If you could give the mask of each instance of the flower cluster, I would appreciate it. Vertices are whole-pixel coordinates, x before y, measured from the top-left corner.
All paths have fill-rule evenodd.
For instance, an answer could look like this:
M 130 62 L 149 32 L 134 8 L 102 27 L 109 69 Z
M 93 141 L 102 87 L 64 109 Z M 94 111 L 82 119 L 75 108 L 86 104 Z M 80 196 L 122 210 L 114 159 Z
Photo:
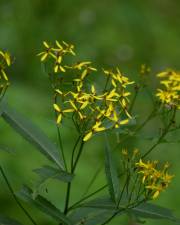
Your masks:
M 167 105 L 170 106 L 176 106 L 179 110 L 180 108 L 180 73 L 172 70 L 167 70 L 167 71 L 157 74 L 157 78 L 158 76 L 161 80 L 161 82 L 160 82 L 163 86 L 163 88 L 162 89 L 158 89 L 157 92 L 156 96 L 159 98 L 162 103 Z
M 8 77 L 6 73 L 6 68 L 10 66 L 11 64 L 11 58 L 9 53 L 7 52 L 0 51 L 0 96 L 3 95 L 3 94 L 9 85 L 9 81 Z
M 74 48 L 74 46 L 63 41 L 61 45 L 58 41 L 55 42 L 55 46 L 53 47 L 49 45 L 45 40 L 43 43 L 45 50 L 37 55 L 41 57 L 41 61 L 43 62 L 50 58 L 54 60 L 54 71 L 55 73 L 60 72 L 64 72 L 66 71 L 64 67 L 62 65 L 62 60 L 64 55 L 68 54 L 75 55 Z
M 45 42 L 44 41 L 45 50 L 38 55 L 41 56 L 41 61 L 45 61 L 49 57 L 54 60 L 54 67 L 53 71 L 60 80 L 54 86 L 55 98 L 54 105 L 53 105 L 57 115 L 57 123 L 61 125 L 63 118 L 71 116 L 75 126 L 80 134 L 83 135 L 83 140 L 88 141 L 95 133 L 114 128 L 117 128 L 128 123 L 131 118 L 131 116 L 128 111 L 130 92 L 126 90 L 128 86 L 134 83 L 121 73 L 119 69 L 114 70 L 101 70 L 103 87 L 99 88 L 92 82 L 91 84 L 88 80 L 93 79 L 93 74 L 97 72 L 97 70 L 90 61 L 76 62 L 70 65 L 62 64 L 64 55 L 67 54 L 75 55 L 74 46 L 66 43 L 60 44 L 57 40 L 54 48 Z
M 162 170 L 158 170 L 157 167 L 158 162 L 156 161 L 151 162 L 149 161 L 147 162 L 143 162 L 141 158 L 135 165 L 137 169 L 139 174 L 141 174 L 142 178 L 142 182 L 145 188 L 147 197 L 148 196 L 151 196 L 153 200 L 159 196 L 160 192 L 167 188 L 173 176 L 168 174 L 167 170 L 168 170 L 169 165 L 167 162 L 164 166 Z

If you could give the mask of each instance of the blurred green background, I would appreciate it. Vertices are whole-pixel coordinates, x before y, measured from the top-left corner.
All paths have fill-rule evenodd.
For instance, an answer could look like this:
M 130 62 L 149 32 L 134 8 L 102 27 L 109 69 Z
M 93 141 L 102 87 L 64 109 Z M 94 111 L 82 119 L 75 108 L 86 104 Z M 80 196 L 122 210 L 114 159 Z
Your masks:
M 0 48 L 11 52 L 15 59 L 14 64 L 9 71 L 11 82 L 11 86 L 6 97 L 14 107 L 25 114 L 35 122 L 56 142 L 56 131 L 53 120 L 51 92 L 49 87 L 48 80 L 41 67 L 37 54 L 41 49 L 43 40 L 53 41 L 57 39 L 66 41 L 75 44 L 78 57 L 84 60 L 91 60 L 102 67 L 118 66 L 132 78 L 136 80 L 136 76 L 142 63 L 146 63 L 151 66 L 154 73 L 168 67 L 179 69 L 180 52 L 179 48 L 180 32 L 180 0 L 156 0 L 146 1 L 136 0 L 132 1 L 112 0 L 97 1 L 67 0 L 0 0 Z M 0 151 L 0 162 L 7 174 L 15 190 L 19 190 L 23 183 L 27 183 L 33 187 L 38 178 L 31 170 L 48 163 L 45 158 L 35 151 L 33 147 L 16 134 L 1 119 L 0 124 L 0 149 L 8 149 L 10 153 Z M 180 160 L 179 144 L 162 144 L 152 157 L 172 162 L 172 172 L 176 175 L 170 187 L 156 202 L 160 205 L 170 207 L 175 211 L 176 215 L 180 217 L 180 199 L 179 195 L 180 181 L 179 158 Z M 90 177 L 103 159 L 102 146 L 96 144 L 96 137 L 88 146 L 77 172 L 79 176 L 74 191 L 75 199 L 82 195 L 82 187 L 86 187 L 87 176 Z M 8 191 L 2 177 L 0 177 L 0 213 L 15 217 L 26 224 L 30 224 L 15 203 Z M 41 188 L 42 193 L 61 208 L 64 199 L 63 194 L 65 185 L 57 182 L 47 182 L 48 193 L 45 186 Z M 146 95 L 142 95 L 138 100 L 141 108 L 136 107 L 136 113 L 144 118 L 149 110 Z M 31 209 L 25 204 L 37 220 L 39 225 L 54 224 L 51 220 L 35 209 Z M 63 127 L 63 135 L 67 157 L 70 153 L 71 141 L 74 134 L 69 132 L 68 127 Z M 158 129 L 156 120 L 144 132 L 151 134 Z M 164 221 L 150 221 L 146 224 L 168 225 L 172 223 Z M 93 188 L 105 182 L 103 174 Z M 138 140 L 132 140 L 131 145 L 126 142 L 124 146 L 133 146 L 138 145 Z M 141 149 L 147 148 L 150 143 L 146 142 L 140 145 Z M 169 138 L 178 139 L 179 132 L 172 134 Z M 122 219 L 122 224 L 129 224 L 125 215 Z M 115 220 L 112 224 L 119 224 Z

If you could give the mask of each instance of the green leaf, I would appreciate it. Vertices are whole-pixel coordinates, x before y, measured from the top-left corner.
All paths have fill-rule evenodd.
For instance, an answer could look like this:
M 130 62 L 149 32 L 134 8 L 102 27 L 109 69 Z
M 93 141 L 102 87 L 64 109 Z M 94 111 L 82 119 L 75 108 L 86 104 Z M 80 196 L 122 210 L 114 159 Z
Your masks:
M 120 192 L 120 188 L 118 175 L 114 162 L 112 158 L 112 154 L 108 145 L 107 145 L 105 149 L 105 168 L 106 176 L 108 184 L 109 192 L 112 200 L 116 203 L 118 202 Z
M 90 201 L 83 204 L 82 207 L 87 207 L 98 208 L 106 210 L 112 210 L 116 209 L 116 205 L 109 197 L 105 196 L 104 197 L 96 198 Z
M 118 209 L 121 210 L 122 208 L 122 212 L 119 212 L 117 216 L 122 215 L 120 214 L 127 213 L 136 216 L 136 218 L 141 219 L 141 218 L 156 219 L 164 219 L 172 221 L 176 223 L 180 224 L 180 220 L 175 217 L 170 209 L 165 208 L 160 206 L 149 203 L 142 203 L 138 206 L 134 208 L 130 209 L 126 208 L 127 203 L 121 203 Z M 81 207 L 84 208 L 89 208 L 97 210 L 104 210 L 111 212 L 116 210 L 117 209 L 115 204 L 113 203 L 111 199 L 108 199 L 106 196 L 102 198 L 98 198 L 83 204 Z
M 94 208 L 88 207 L 84 207 L 86 208 L 81 207 L 73 211 L 69 216 L 69 217 L 73 223 L 74 224 L 95 225 L 101 224 L 103 223 L 114 214 L 114 211 L 110 210 L 112 211 L 101 209 Z
M 38 148 L 42 154 L 43 154 L 49 159 L 54 162 L 62 169 L 64 169 L 63 163 L 58 152 L 58 150 L 56 147 L 42 131 L 26 118 L 7 105 L 3 104 L 3 111 L 2 116 L 7 123 L 21 135 L 28 141 Z
M 17 195 L 17 196 L 30 203 L 36 207 L 47 215 L 51 216 L 54 219 L 59 222 L 61 222 L 66 225 L 72 225 L 71 221 L 58 209 L 50 202 L 46 199 L 43 197 L 39 195 L 38 194 L 34 200 L 33 195 L 33 194 L 32 190 L 28 187 L 27 186 L 23 186 L 22 190 Z
M 83 224 L 88 225 L 95 225 L 102 224 L 117 212 L 117 208 L 116 205 L 109 197 L 105 196 L 103 197 L 94 199 L 81 205 L 80 207 L 72 212 L 69 217 L 74 223 L 75 224 L 82 224 L 79 222 L 83 222 Z M 119 211 L 116 215 L 115 217 L 122 215 L 124 212 L 124 207 L 122 212 Z M 120 209 L 119 207 L 118 211 Z
M 21 223 L 16 220 L 12 219 L 11 218 L 0 215 L 0 225 L 23 225 Z
M 141 205 L 131 210 L 134 214 L 142 218 L 159 219 L 164 219 L 179 223 L 180 223 L 180 220 L 175 217 L 170 209 L 159 206 L 154 204 L 148 203 L 142 203 Z
M 62 171 L 61 171 L 58 169 L 54 168 L 50 166 L 44 166 L 44 167 L 33 170 L 36 173 L 42 177 L 41 181 L 43 184 L 46 180 L 51 179 L 56 179 L 67 183 L 72 181 L 73 177 L 73 175 L 69 173 Z

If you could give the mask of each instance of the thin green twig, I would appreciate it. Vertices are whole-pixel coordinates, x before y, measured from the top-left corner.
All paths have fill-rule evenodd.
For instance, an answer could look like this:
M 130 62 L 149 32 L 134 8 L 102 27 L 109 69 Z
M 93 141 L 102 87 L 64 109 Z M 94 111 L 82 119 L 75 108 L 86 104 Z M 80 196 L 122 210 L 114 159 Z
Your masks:
M 32 223 L 32 224 L 37 225 L 37 224 L 27 210 L 25 209 L 16 196 L 14 191 L 4 171 L 2 167 L 0 165 L 0 170 L 6 184 L 8 188 L 14 199 L 17 204 L 28 218 Z

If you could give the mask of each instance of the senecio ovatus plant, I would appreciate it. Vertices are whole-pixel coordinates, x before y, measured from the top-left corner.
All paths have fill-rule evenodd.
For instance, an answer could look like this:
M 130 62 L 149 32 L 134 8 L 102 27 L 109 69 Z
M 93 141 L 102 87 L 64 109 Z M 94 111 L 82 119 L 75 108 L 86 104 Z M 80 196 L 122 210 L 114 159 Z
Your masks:
M 98 70 L 90 61 L 73 61 L 76 55 L 73 45 L 65 42 L 61 43 L 57 41 L 52 45 L 44 41 L 43 44 L 44 50 L 38 54 L 40 60 L 49 79 L 53 99 L 52 108 L 54 112 L 59 148 L 54 145 L 41 130 L 7 104 L 4 97 L 10 82 L 6 71 L 12 64 L 12 58 L 8 52 L 0 51 L 0 115 L 12 128 L 32 144 L 51 161 L 51 164 L 34 170 L 40 177 L 40 181 L 33 189 L 24 185 L 21 191 L 16 194 L 11 185 L 2 166 L 0 168 L 1 173 L 17 205 L 25 214 L 32 224 L 39 225 L 36 215 L 32 215 L 21 203 L 21 199 L 29 202 L 32 206 L 37 208 L 54 219 L 54 223 L 50 220 L 49 224 L 70 225 L 98 225 L 111 224 L 114 218 L 126 214 L 135 222 L 144 222 L 142 218 L 161 219 L 167 219 L 175 222 L 179 222 L 169 209 L 155 205 L 151 201 L 157 199 L 163 191 L 167 189 L 173 177 L 169 172 L 169 163 L 160 164 L 157 160 L 147 159 L 152 151 L 160 144 L 165 141 L 169 132 L 177 131 L 180 127 L 177 121 L 177 113 L 180 108 L 180 73 L 170 69 L 156 74 L 160 84 L 155 92 L 147 90 L 147 81 L 150 70 L 145 64 L 141 66 L 138 81 L 133 81 L 123 74 L 119 68 Z M 98 165 L 98 169 L 92 178 L 86 178 L 83 186 L 87 185 L 81 198 L 77 199 L 72 194 L 74 178 L 79 175 L 76 170 L 85 147 L 93 140 L 94 136 L 101 136 L 103 142 L 105 159 L 103 165 Z M 163 127 L 161 127 L 159 135 L 155 137 L 148 149 L 125 149 L 123 143 L 127 140 L 137 136 L 144 127 L 157 116 L 162 120 Z M 56 179 L 67 184 L 64 203 L 56 206 L 41 195 L 39 187 L 50 179 Z M 133 114 L 138 96 L 145 90 L 150 95 L 152 102 L 152 110 L 145 120 L 139 123 L 137 117 Z M 74 145 L 72 150 L 65 149 L 70 153 L 70 160 L 67 156 L 64 152 L 64 141 L 61 136 L 62 126 L 66 126 L 69 120 L 77 134 L 77 140 L 70 140 Z M 105 167 L 106 183 L 94 191 L 90 192 L 92 186 L 103 168 Z M 0 224 L 22 224 L 16 220 L 0 216 Z M 119 156 L 120 166 L 113 158 L 114 153 Z M 94 81 L 98 75 L 101 85 Z M 72 56 L 70 64 L 68 56 Z M 77 200 L 72 203 L 72 197 Z M 113 144 L 110 142 L 113 137 Z

